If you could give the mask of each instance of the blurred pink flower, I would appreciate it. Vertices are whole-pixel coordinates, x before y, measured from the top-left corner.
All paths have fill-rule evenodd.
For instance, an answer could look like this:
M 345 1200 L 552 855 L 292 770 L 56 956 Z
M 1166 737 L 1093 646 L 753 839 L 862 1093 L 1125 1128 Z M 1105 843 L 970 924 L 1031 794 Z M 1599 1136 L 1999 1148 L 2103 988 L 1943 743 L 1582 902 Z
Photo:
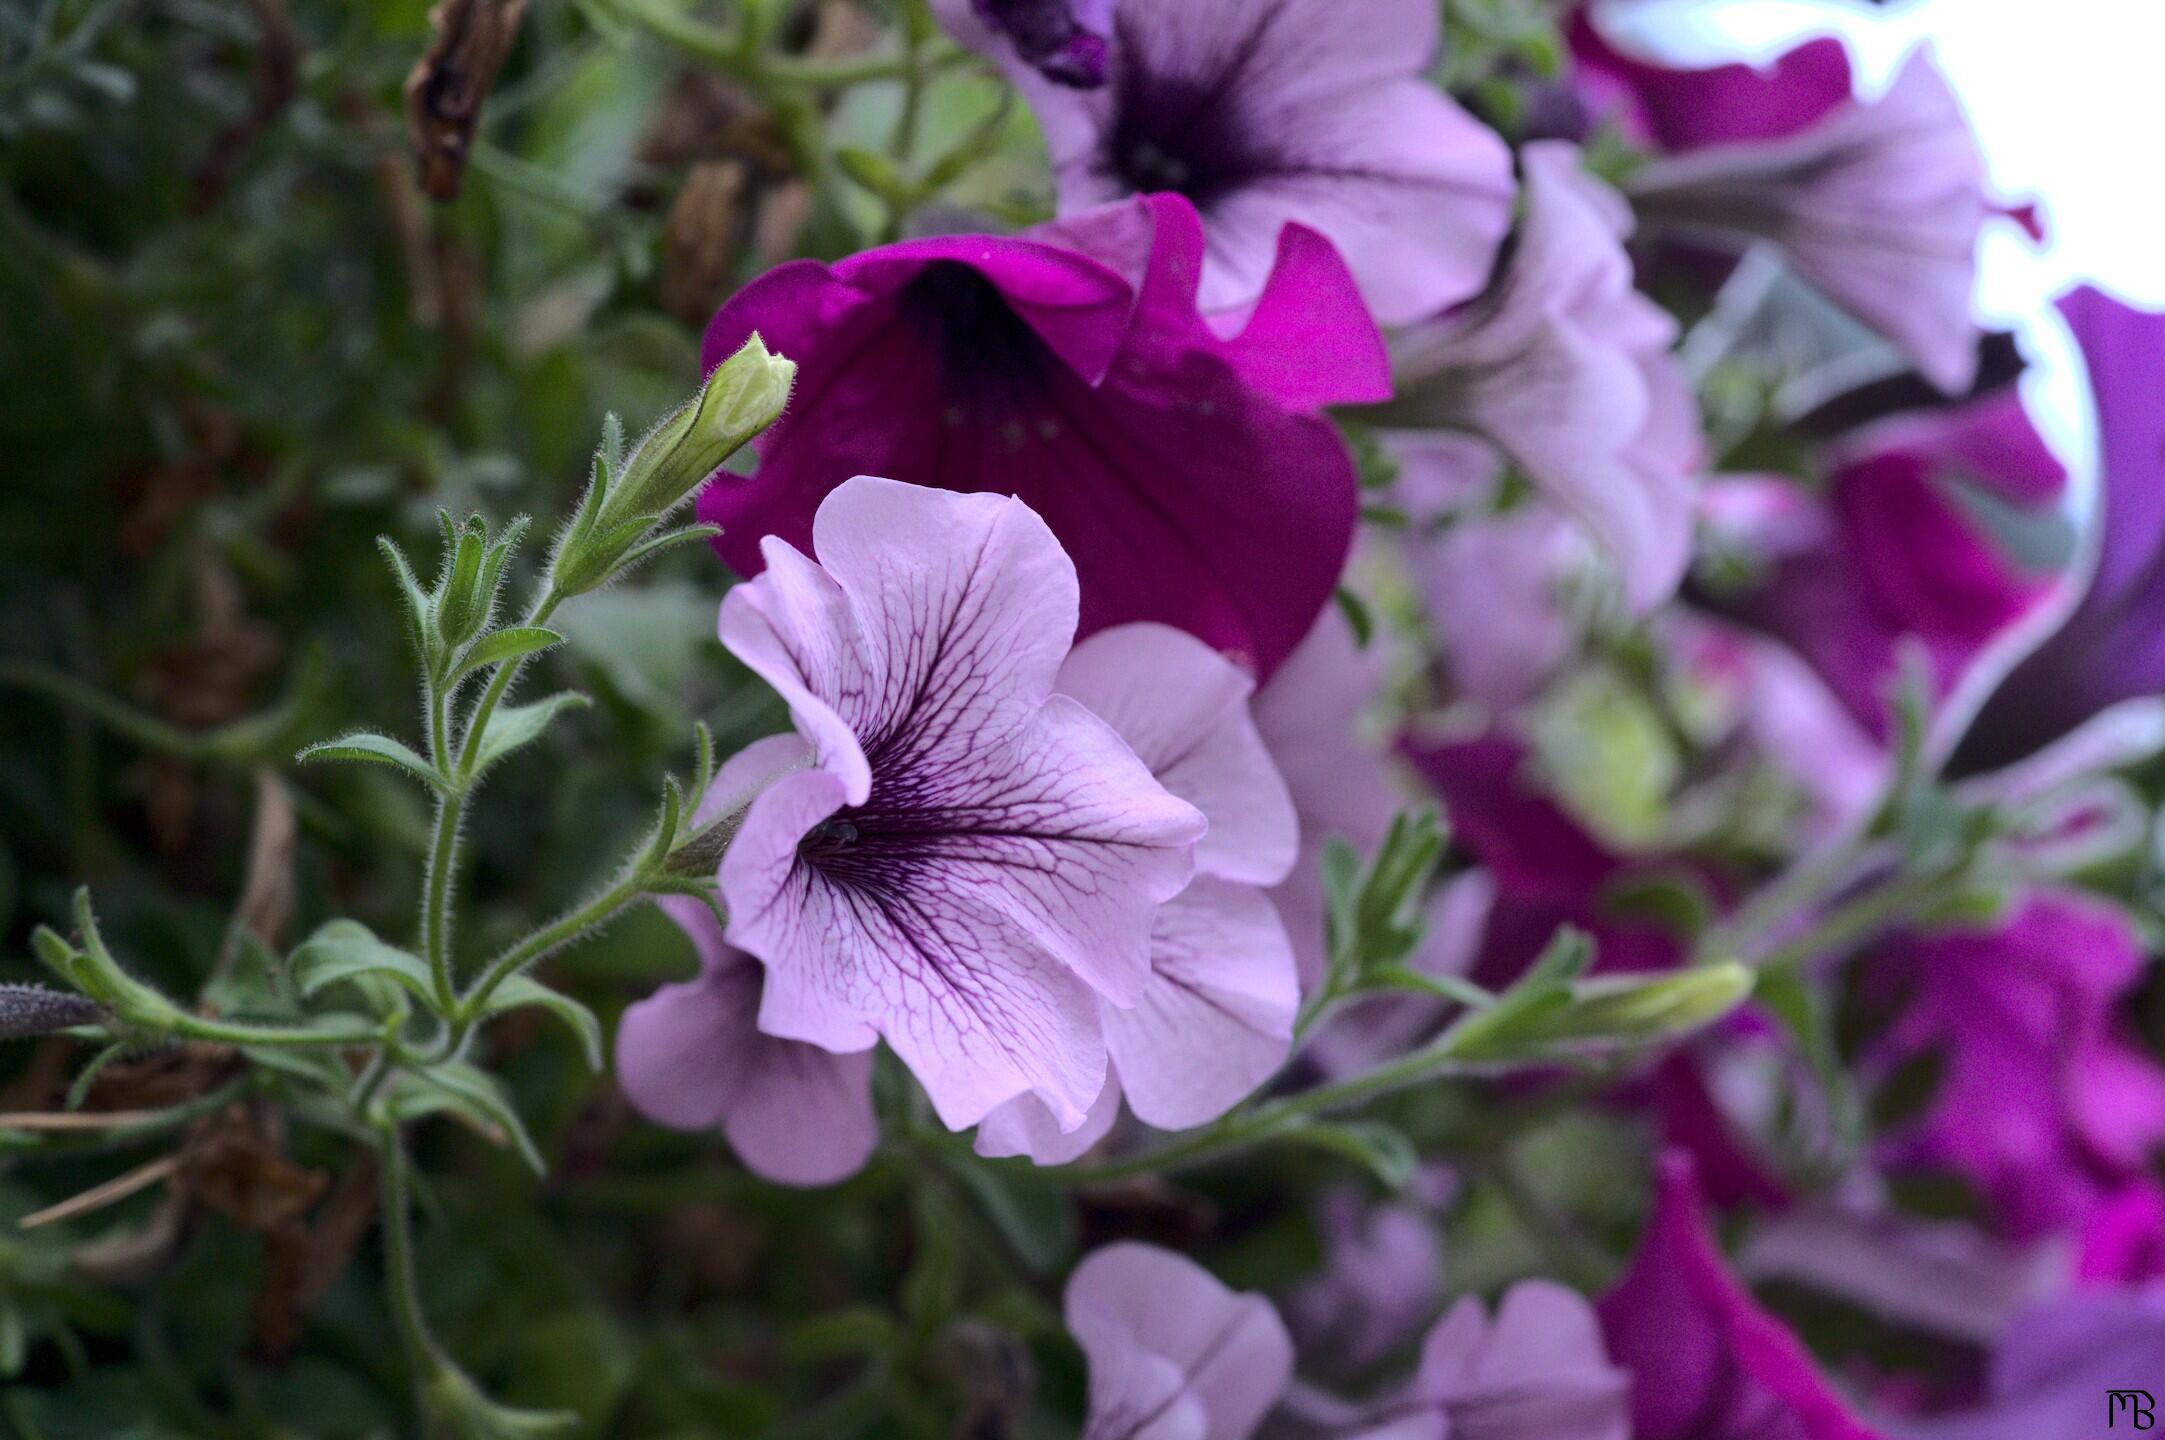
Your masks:
M 1045 524 L 1019 500 L 950 494 L 862 476 L 834 490 L 813 525 L 816 562 L 777 538 L 765 542 L 766 573 L 727 594 L 719 625 L 724 643 L 789 703 L 806 767 L 772 782 L 751 803 L 719 870 L 731 941 L 768 967 L 758 1018 L 764 1032 L 850 1054 L 884 1038 L 917 1075 L 944 1122 L 959 1130 L 1024 1091 L 1041 1097 L 1064 1129 L 1079 1126 L 1103 1085 L 1106 1060 L 1096 1000 L 1133 1005 L 1150 977 L 1149 931 L 1157 906 L 1186 885 L 1204 817 L 1165 791 L 1107 724 L 1052 690 L 1074 634 L 1075 572 Z
M 2139 982 L 2146 963 L 2141 943 L 2127 917 L 2072 892 L 2038 891 L 2018 901 L 2010 915 L 1990 925 L 1900 936 L 1884 944 L 1864 962 L 1867 991 L 1901 1007 L 1872 1060 L 1883 1071 L 1927 1053 L 1938 1058 L 1940 1078 L 1923 1112 L 1883 1139 L 1883 1164 L 1951 1169 L 1974 1185 L 2001 1230 L 2020 1241 L 2085 1223 L 2126 1185 L 2151 1174 L 2151 1158 L 2165 1141 L 2165 1070 L 2121 1034 L 2116 1013 Z
M 1689 1160 L 1671 1151 L 1657 1163 L 1655 1205 L 1637 1255 L 1623 1278 L 1597 1305 L 1611 1357 L 1631 1373 L 1631 1436 L 1643 1440 L 1878 1440 L 1881 1434 L 1860 1423 L 1824 1381 L 1806 1347 L 1788 1327 L 1761 1308 L 1727 1266 L 1712 1236 Z
M 1632 227 L 1629 207 L 1613 190 L 1584 171 L 1576 148 L 1561 142 L 1537 142 L 1524 148 L 1525 214 L 1511 256 L 1483 293 L 1463 307 L 1406 333 L 1393 347 L 1400 394 L 1375 413 L 1391 425 L 1440 427 L 1472 433 L 1491 443 L 1550 498 L 1586 525 L 1619 569 L 1627 600 L 1636 611 L 1649 609 L 1673 593 L 1689 558 L 1695 491 L 1704 445 L 1694 401 L 1669 352 L 1677 330 L 1668 314 L 1633 288 L 1631 263 L 1621 243 Z
M 1632 55 L 1611 44 L 1581 6 L 1566 27 L 1575 87 L 1595 116 L 1615 121 L 1631 141 L 1650 148 L 1674 152 L 1731 142 L 1776 140 L 1810 128 L 1852 98 L 1853 88 L 1847 52 L 1841 41 L 1830 36 L 1813 39 L 1784 53 L 1765 66 L 1734 63 L 1703 67 L 1671 66 Z
M 1805 280 L 1903 350 L 1930 382 L 1951 394 L 1967 390 L 1976 374 L 1978 329 L 1971 312 L 1977 236 L 1989 212 L 1981 155 L 1957 99 L 1927 54 L 1912 54 L 1886 92 L 1873 102 L 1846 99 L 1807 125 L 1772 136 L 1720 141 L 1655 159 L 1634 174 L 1627 189 L 1646 227 L 1731 246 L 1770 241 Z M 1811 108 L 1824 79 L 1801 81 L 1780 107 L 1791 118 Z
M 1234 1293 L 1194 1262 L 1174 1252 L 1127 1241 L 1096 1249 L 1074 1269 L 1064 1295 L 1066 1325 L 1088 1360 L 1089 1398 L 1083 1440 L 1248 1440 L 1288 1384 L 1293 1366 L 1293 1347 L 1276 1312 L 1262 1295 Z
M 803 545 L 819 502 L 852 474 L 877 474 L 954 491 L 1017 494 L 1043 516 L 1080 571 L 1082 633 L 1141 619 L 1186 629 L 1266 675 L 1303 636 L 1339 581 L 1359 504 L 1353 465 L 1333 427 L 1313 412 L 1321 403 L 1376 400 L 1389 392 L 1381 342 L 1335 252 L 1313 231 L 1293 225 L 1277 236 L 1277 264 L 1246 328 L 1228 341 L 1206 327 L 1195 306 L 1205 241 L 1192 206 L 1167 195 L 1090 216 L 1040 238 L 957 236 L 905 241 L 828 265 L 806 259 L 777 267 L 743 289 L 712 320 L 704 347 L 710 368 L 755 330 L 799 365 L 795 404 L 759 441 L 756 475 L 718 474 L 699 494 L 699 518 L 725 526 L 716 548 L 743 575 L 759 572 L 764 535 Z M 1110 266 L 1067 247 L 1105 244 Z

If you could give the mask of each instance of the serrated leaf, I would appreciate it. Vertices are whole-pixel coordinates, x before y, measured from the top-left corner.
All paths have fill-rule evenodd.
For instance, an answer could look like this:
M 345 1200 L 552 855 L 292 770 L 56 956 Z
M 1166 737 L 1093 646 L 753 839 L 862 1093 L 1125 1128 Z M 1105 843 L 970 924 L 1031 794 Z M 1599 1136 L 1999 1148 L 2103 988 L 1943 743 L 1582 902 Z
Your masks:
M 406 771 L 432 788 L 442 789 L 443 781 L 427 760 L 409 747 L 387 736 L 363 731 L 307 746 L 295 755 L 299 763 L 326 761 L 349 761 L 391 766 Z
M 364 926 L 349 919 L 337 919 L 324 924 L 293 952 L 287 966 L 296 989 L 305 998 L 337 982 L 376 976 L 394 981 L 433 1007 L 435 1002 L 433 977 L 425 962 L 413 954 L 383 942 Z
M 451 1113 L 461 1115 L 490 1137 L 511 1146 L 538 1175 L 546 1171 L 545 1161 L 518 1113 L 502 1080 L 466 1062 L 449 1061 L 400 1076 L 387 1105 L 397 1119 L 411 1119 L 430 1114 Z
M 562 643 L 565 638 L 561 633 L 544 627 L 514 626 L 497 630 L 477 639 L 465 653 L 454 672 L 454 678 L 481 668 L 536 653 Z
M 471 773 L 479 775 L 507 755 L 537 739 L 561 712 L 573 708 L 582 708 L 591 703 L 588 697 L 578 692 L 561 692 L 536 702 L 501 708 L 494 715 L 481 741 Z
M 481 1013 L 483 1017 L 491 1017 L 529 1006 L 544 1008 L 561 1020 L 571 1029 L 578 1040 L 589 1068 L 599 1072 L 604 1066 L 603 1032 L 599 1021 L 590 1008 L 572 997 L 525 976 L 514 974 L 500 982 Z

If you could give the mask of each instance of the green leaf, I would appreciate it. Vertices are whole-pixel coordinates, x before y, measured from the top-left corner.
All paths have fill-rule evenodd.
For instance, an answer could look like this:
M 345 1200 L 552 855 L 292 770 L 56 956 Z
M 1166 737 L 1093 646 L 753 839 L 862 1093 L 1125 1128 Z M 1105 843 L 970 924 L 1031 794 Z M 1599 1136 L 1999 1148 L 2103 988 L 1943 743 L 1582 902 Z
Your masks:
M 973 1155 L 944 1155 L 952 1172 L 1032 1273 L 1049 1278 L 1063 1273 L 1072 1261 L 1078 1241 L 1077 1221 L 1070 1193 L 1064 1186 L 1043 1184 L 1006 1166 L 984 1164 Z
M 305 747 L 295 757 L 301 764 L 327 760 L 359 762 L 390 766 L 403 770 L 433 788 L 443 789 L 444 780 L 422 755 L 392 738 L 371 732 L 361 731 Z
M 462 1116 L 490 1138 L 510 1145 L 537 1174 L 546 1173 L 546 1163 L 517 1111 L 506 1086 L 498 1078 L 464 1061 L 447 1061 L 421 1071 L 404 1073 L 394 1084 L 386 1103 L 394 1119 L 411 1119 L 430 1114 L 449 1113 Z
M 495 713 L 479 743 L 478 753 L 470 769 L 471 774 L 480 775 L 510 753 L 532 742 L 566 709 L 587 707 L 591 702 L 583 693 L 566 691 L 529 704 L 501 708 Z
M 591 1009 L 574 998 L 523 975 L 513 974 L 499 983 L 481 1012 L 483 1019 L 530 1006 L 542 1007 L 561 1020 L 571 1029 L 578 1040 L 589 1068 L 598 1072 L 604 1067 L 604 1047 L 602 1027 Z
M 350 919 L 336 919 L 318 928 L 292 955 L 288 963 L 293 984 L 304 999 L 335 983 L 367 977 L 390 979 L 410 991 L 432 1008 L 435 1004 L 434 980 L 426 963 L 417 956 L 379 940 L 368 928 Z
M 544 627 L 514 626 L 494 631 L 481 637 L 466 651 L 453 672 L 454 678 L 481 668 L 536 653 L 562 643 L 565 637 L 558 632 Z
M 1312 1123 L 1286 1133 L 1287 1140 L 1343 1155 L 1363 1165 L 1389 1190 L 1398 1191 L 1411 1181 L 1418 1164 L 1418 1155 L 1410 1140 L 1396 1128 L 1372 1120 L 1350 1120 Z

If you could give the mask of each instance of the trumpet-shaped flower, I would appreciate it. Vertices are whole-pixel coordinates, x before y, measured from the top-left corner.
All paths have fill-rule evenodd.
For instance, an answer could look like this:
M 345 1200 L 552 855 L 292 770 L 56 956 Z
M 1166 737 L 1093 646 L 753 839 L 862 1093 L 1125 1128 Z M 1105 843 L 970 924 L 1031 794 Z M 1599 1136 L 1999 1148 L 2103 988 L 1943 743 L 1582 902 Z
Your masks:
M 1137 624 L 1102 632 L 1077 646 L 1060 673 L 1058 688 L 1113 726 L 1168 791 L 1200 809 L 1210 827 L 1196 849 L 1196 879 L 1159 910 L 1151 931 L 1151 975 L 1132 1007 L 1101 1001 L 1100 1012 L 1111 1065 L 1106 1088 L 1086 1125 L 1063 1136 L 1038 1098 L 1022 1096 L 995 1113 L 980 1130 L 978 1148 L 989 1155 L 1029 1154 L 1044 1164 L 1072 1159 L 1100 1139 L 1115 1117 L 1119 1094 L 1140 1119 L 1164 1129 L 1182 1129 L 1217 1118 L 1274 1073 L 1287 1057 L 1299 992 L 1295 961 L 1282 921 L 1261 888 L 1283 879 L 1294 860 L 1299 835 L 1293 805 L 1249 714 L 1248 675 L 1193 638 L 1163 625 Z
M 1978 330 L 1971 313 L 1977 235 L 1988 213 L 1982 158 L 1958 102 L 1937 67 L 1921 52 L 1909 58 L 1890 88 L 1874 102 L 1845 100 L 1812 124 L 1778 137 L 1711 144 L 1652 161 L 1629 182 L 1632 202 L 1646 225 L 1730 245 L 1772 242 L 1806 280 L 1906 353 L 1926 378 L 1946 392 L 1966 391 L 1976 374 Z
M 1590 530 L 1617 563 L 1631 605 L 1646 610 L 1672 594 L 1688 561 L 1696 479 L 1703 447 L 1694 403 L 1668 351 L 1676 328 L 1664 311 L 1633 289 L 1631 262 L 1620 244 L 1630 227 L 1630 212 L 1616 192 L 1584 172 L 1574 146 L 1542 141 L 1524 149 L 1526 211 L 1513 255 L 1485 292 L 1466 306 L 1407 334 L 1396 349 L 1399 398 L 1378 412 L 1392 423 L 1468 431 L 1489 442 Z
M 763 1032 L 852 1054 L 883 1038 L 914 1071 L 946 1124 L 961 1129 L 1020 1093 L 1038 1095 L 1064 1129 L 1079 1126 L 1104 1083 L 1105 1050 L 1096 1000 L 1133 1006 L 1150 977 L 1149 932 L 1157 907 L 1187 884 L 1204 818 L 1161 786 L 1107 724 L 1052 690 L 1072 640 L 1078 601 L 1075 571 L 1042 519 L 1012 498 L 958 495 L 860 476 L 833 491 L 812 526 L 816 562 L 778 538 L 765 542 L 766 572 L 725 597 L 721 639 L 789 703 L 804 767 L 769 784 L 751 803 L 719 870 L 731 941 L 768 967 L 757 1020 Z
M 798 403 L 759 441 L 756 475 L 719 474 L 699 496 L 699 517 L 725 526 L 716 548 L 741 574 L 757 573 L 766 534 L 802 546 L 821 499 L 853 474 L 876 474 L 955 491 L 1017 494 L 1045 519 L 1080 571 L 1082 631 L 1152 619 L 1186 630 L 1268 672 L 1296 644 L 1328 599 L 1344 564 L 1358 505 L 1353 463 L 1317 405 L 1379 399 L 1389 391 L 1382 345 L 1337 254 L 1312 230 L 1286 228 L 1270 284 L 1242 333 L 1225 341 L 1204 324 L 1194 302 L 1205 242 L 1192 206 L 1163 195 L 1063 227 L 1057 239 L 950 235 L 871 250 L 829 266 L 808 259 L 776 268 L 738 293 L 710 324 L 704 353 L 713 364 L 756 330 L 799 363 Z M 1080 243 L 1101 244 L 1138 279 L 1075 250 Z
M 1200 300 L 1207 311 L 1241 311 L 1265 291 L 1283 226 L 1295 222 L 1324 234 L 1346 258 L 1372 311 L 1385 324 L 1405 323 L 1437 312 L 1479 288 L 1509 221 L 1512 195 L 1509 155 L 1502 141 L 1435 88 L 1423 74 L 1439 47 L 1439 11 L 1424 0 L 1115 0 L 1105 85 L 1077 90 L 1026 65 L 1012 68 L 1047 137 L 1063 215 L 1140 194 L 1176 192 L 1194 203 L 1209 235 Z
M 1293 1346 L 1273 1306 L 1260 1295 L 1234 1293 L 1190 1259 L 1156 1247 L 1129 1242 L 1100 1247 L 1075 1268 L 1065 1291 L 1064 1318 L 1089 1364 L 1089 1404 L 1083 1440 L 1248 1440 L 1287 1385 L 1293 1368 Z

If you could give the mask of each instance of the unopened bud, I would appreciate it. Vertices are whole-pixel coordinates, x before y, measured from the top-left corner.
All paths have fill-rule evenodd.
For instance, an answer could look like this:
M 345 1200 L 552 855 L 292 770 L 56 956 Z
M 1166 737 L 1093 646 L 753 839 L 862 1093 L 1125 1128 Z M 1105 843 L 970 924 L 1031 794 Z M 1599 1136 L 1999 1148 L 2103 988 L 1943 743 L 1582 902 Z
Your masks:
M 699 394 L 662 421 L 628 458 L 605 499 L 596 521 L 596 532 L 605 535 L 626 522 L 644 517 L 660 518 L 686 499 L 734 453 L 778 419 L 790 394 L 796 369 L 794 362 L 771 354 L 757 334 L 713 370 Z
M 105 1013 L 101 1007 L 84 996 L 29 983 L 0 983 L 0 1040 L 32 1037 L 99 1021 Z

